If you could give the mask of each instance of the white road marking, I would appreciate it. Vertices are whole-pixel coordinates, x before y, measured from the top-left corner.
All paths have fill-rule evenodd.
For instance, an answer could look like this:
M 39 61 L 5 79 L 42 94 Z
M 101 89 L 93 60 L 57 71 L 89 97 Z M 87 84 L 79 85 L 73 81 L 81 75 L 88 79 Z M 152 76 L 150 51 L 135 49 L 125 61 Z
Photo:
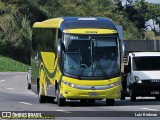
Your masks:
M 6 80 L 0 80 L 0 82 L 4 82 Z
M 57 110 L 55 111 L 67 113 L 73 113 L 68 111 L 63 110 Z
M 25 102 L 19 102 L 19 103 L 27 105 L 33 105 L 33 104 Z
M 143 109 L 151 111 L 159 111 L 159 110 L 147 108 L 140 108 Z
M 25 92 L 28 94 L 36 94 L 33 92 Z
M 14 90 L 14 88 L 5 88 L 9 90 Z
M 14 78 L 18 78 L 22 76 L 15 76 L 17 77 L 12 77 Z

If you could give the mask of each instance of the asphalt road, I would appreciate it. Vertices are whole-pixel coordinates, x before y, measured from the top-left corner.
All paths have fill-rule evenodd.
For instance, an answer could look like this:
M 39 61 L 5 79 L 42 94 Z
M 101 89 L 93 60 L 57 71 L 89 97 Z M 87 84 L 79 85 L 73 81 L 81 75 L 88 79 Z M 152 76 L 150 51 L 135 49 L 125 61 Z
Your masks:
M 105 101 L 96 101 L 96 104 L 81 105 L 79 101 L 67 101 L 66 105 L 62 107 L 57 107 L 56 102 L 52 103 L 47 103 L 41 104 L 38 102 L 38 98 L 36 94 L 35 94 L 30 90 L 27 89 L 27 73 L 13 73 L 7 72 L 9 73 L 3 72 L 5 73 L 0 73 L 0 110 L 1 112 L 8 111 L 23 112 L 30 111 L 34 112 L 43 111 L 52 111 L 55 116 L 55 119 L 60 120 L 113 120 L 130 120 L 141 119 L 139 120 L 154 119 L 160 119 L 160 117 L 151 117 L 143 116 L 144 114 L 149 116 L 154 115 L 160 116 L 160 101 L 156 101 L 154 97 L 138 97 L 136 102 L 131 102 L 128 97 L 126 100 L 120 100 L 116 99 L 115 106 L 107 106 L 105 105 Z M 142 114 L 141 118 L 137 115 L 141 115 Z

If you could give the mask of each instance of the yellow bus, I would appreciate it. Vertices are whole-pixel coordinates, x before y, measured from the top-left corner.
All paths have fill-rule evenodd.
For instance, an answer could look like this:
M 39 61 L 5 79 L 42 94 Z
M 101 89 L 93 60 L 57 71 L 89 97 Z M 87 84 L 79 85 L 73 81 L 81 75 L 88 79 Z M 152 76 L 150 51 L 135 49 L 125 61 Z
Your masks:
M 56 98 L 58 106 L 62 106 L 66 104 L 66 100 L 80 100 L 81 103 L 93 103 L 97 100 L 101 100 L 105 99 L 107 105 L 114 105 L 115 99 L 120 98 L 121 86 L 121 41 L 119 37 L 118 31 L 112 20 L 107 18 L 95 17 L 60 17 L 46 20 L 41 22 L 34 23 L 33 28 L 32 42 L 31 67 L 31 88 L 34 92 L 38 94 L 39 102 L 43 103 L 47 102 L 48 98 L 52 98 L 52 102 Z

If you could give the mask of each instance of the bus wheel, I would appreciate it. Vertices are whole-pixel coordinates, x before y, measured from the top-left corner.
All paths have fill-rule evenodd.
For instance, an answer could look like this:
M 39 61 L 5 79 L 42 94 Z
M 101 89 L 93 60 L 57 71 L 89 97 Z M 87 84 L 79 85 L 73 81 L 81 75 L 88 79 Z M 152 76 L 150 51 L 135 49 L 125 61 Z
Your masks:
M 64 106 L 65 103 L 65 99 L 64 98 L 60 98 L 60 91 L 59 93 L 60 89 L 59 91 L 59 86 L 57 86 L 56 93 L 56 97 L 58 106 Z
M 130 89 L 130 97 L 131 101 L 136 101 L 136 96 L 133 91 L 134 90 Z
M 120 99 L 121 100 L 125 100 L 125 96 L 122 92 Z
M 46 103 L 46 96 L 42 95 L 37 96 L 39 97 L 39 103 Z
M 38 79 L 37 81 L 37 91 L 38 95 L 39 103 L 45 103 L 46 101 L 46 96 L 42 95 L 41 96 L 40 89 L 43 89 L 41 88 L 40 88 L 40 84 Z
M 88 99 L 88 103 L 92 103 L 91 104 L 95 103 L 95 99 Z
M 87 99 L 81 99 L 80 101 L 82 105 L 86 105 L 87 103 Z
M 46 103 L 47 99 L 46 100 L 46 96 L 40 94 L 40 92 L 38 93 L 39 103 Z
M 160 101 L 160 96 L 156 96 L 155 99 L 158 101 Z
M 115 102 L 115 99 L 106 99 L 106 105 L 109 106 L 113 106 Z

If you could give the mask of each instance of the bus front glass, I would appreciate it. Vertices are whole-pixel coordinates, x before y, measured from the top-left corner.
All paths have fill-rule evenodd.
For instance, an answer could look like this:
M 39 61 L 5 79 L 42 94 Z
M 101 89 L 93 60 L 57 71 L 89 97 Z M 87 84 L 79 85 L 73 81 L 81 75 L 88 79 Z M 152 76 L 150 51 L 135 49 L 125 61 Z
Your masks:
M 64 55 L 64 73 L 67 73 L 65 74 L 79 77 L 87 77 L 88 79 L 99 78 L 105 79 L 112 76 L 113 77 L 117 76 L 120 72 L 120 57 L 118 49 L 119 48 L 118 44 L 118 40 L 116 36 L 102 35 L 79 35 L 65 34 L 64 37 L 65 52 Z

